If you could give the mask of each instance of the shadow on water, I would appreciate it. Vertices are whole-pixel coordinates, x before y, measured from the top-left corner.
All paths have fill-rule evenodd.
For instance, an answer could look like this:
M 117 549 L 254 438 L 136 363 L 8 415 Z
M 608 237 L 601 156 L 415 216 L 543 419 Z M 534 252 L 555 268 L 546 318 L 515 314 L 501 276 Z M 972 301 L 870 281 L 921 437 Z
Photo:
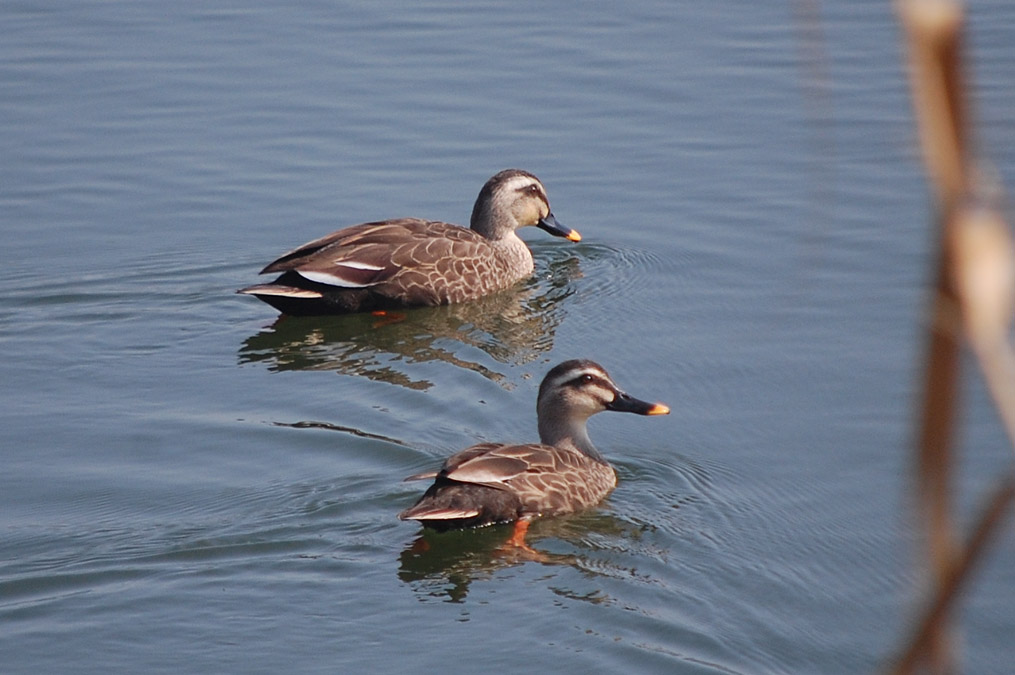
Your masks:
M 431 308 L 412 309 L 393 317 L 380 317 L 369 314 L 320 317 L 280 317 L 271 325 L 245 340 L 238 353 L 240 364 L 263 363 L 271 370 L 331 370 L 419 390 L 429 389 L 434 384 L 427 380 L 415 379 L 398 367 L 398 362 L 417 363 L 441 361 L 479 373 L 505 387 L 510 386 L 505 374 L 460 354 L 456 343 L 480 350 L 499 363 L 518 365 L 532 361 L 552 348 L 555 333 L 563 317 L 562 301 L 576 292 L 574 282 L 582 276 L 579 259 L 573 253 L 557 253 L 537 261 L 535 274 L 524 285 L 469 303 Z
M 420 601 L 436 599 L 456 603 L 465 602 L 472 582 L 489 580 L 499 571 L 527 563 L 573 568 L 588 576 L 601 576 L 610 574 L 609 566 L 600 561 L 592 562 L 585 552 L 608 548 L 600 541 L 603 537 L 624 541 L 638 538 L 638 526 L 602 512 L 589 512 L 561 518 L 535 521 L 526 542 L 532 549 L 527 551 L 507 544 L 513 526 L 505 525 L 441 532 L 425 529 L 400 553 L 398 579 L 410 585 Z M 546 550 L 546 546 L 570 548 L 577 552 L 559 553 Z M 574 599 L 596 602 L 596 598 L 583 595 Z

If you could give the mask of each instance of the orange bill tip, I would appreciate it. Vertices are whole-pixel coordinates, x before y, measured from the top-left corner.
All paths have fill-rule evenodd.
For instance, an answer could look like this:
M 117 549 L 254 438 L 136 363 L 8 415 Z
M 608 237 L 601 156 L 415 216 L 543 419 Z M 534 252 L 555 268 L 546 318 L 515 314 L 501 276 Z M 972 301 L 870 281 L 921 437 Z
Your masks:
M 571 241 L 577 242 L 581 241 L 582 237 L 581 237 L 580 233 L 573 229 L 567 234 L 566 238 Z
M 648 415 L 665 415 L 670 413 L 670 408 L 664 404 L 660 403 L 656 403 L 645 413 Z

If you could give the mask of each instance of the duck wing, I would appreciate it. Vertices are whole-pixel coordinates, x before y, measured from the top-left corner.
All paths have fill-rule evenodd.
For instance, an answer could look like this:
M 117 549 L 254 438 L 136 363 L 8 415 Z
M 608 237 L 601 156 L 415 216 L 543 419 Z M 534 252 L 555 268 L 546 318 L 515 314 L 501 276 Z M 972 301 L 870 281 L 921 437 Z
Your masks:
M 507 445 L 492 443 L 483 443 L 465 449 L 447 459 L 440 471 L 414 475 L 405 480 L 434 478 L 434 483 L 415 505 L 401 512 L 398 518 L 418 520 L 428 527 L 443 529 L 517 520 L 525 512 L 539 510 L 526 508 L 529 502 L 538 503 L 519 491 L 519 485 L 525 486 L 524 492 L 530 492 L 529 480 L 549 470 L 553 466 L 552 455 L 556 449 L 549 446 L 537 445 Z
M 540 474 L 554 471 L 559 462 L 558 449 L 551 446 L 539 444 L 510 445 L 492 444 L 481 444 L 466 449 L 449 458 L 438 475 L 458 482 L 479 484 L 500 489 L 512 489 L 510 482 L 524 475 Z
M 479 248 L 489 245 L 484 238 L 471 230 L 447 223 L 408 218 L 361 224 L 340 230 L 305 244 L 285 254 L 265 267 L 261 274 L 292 271 L 311 281 L 341 288 L 368 288 L 390 281 L 403 272 L 425 273 L 445 259 L 451 261 L 474 255 Z M 454 263 L 448 263 L 443 271 L 445 277 L 454 272 Z

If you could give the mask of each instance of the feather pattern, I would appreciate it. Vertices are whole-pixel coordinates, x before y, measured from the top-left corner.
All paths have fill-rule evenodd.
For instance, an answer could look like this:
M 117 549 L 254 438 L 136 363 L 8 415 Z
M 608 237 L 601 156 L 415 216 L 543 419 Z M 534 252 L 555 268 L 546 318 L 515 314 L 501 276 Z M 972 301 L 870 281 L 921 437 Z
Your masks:
M 237 292 L 253 295 L 288 314 L 327 314 L 400 307 L 441 305 L 467 301 L 507 288 L 532 273 L 533 263 L 529 249 L 514 231 L 521 226 L 537 225 L 553 234 L 577 241 L 581 236 L 557 222 L 550 211 L 543 187 L 534 175 L 518 170 L 504 170 L 489 180 L 477 198 L 470 229 L 438 221 L 407 218 L 366 223 L 342 229 L 293 249 L 264 267 L 261 274 L 281 273 L 274 283 L 244 288 Z M 305 289 L 318 295 L 306 296 L 272 290 L 273 286 Z
M 643 414 L 666 414 L 666 405 L 645 403 L 627 395 L 616 386 L 602 367 L 590 361 L 576 360 L 559 364 L 544 378 L 537 403 L 541 443 L 531 444 L 481 443 L 465 449 L 449 457 L 436 474 L 418 474 L 410 478 L 417 479 L 433 475 L 435 481 L 416 504 L 399 514 L 400 519 L 418 520 L 428 527 L 440 529 L 475 526 L 563 514 L 595 506 L 616 486 L 616 473 L 590 443 L 585 427 L 587 418 L 595 413 L 610 409 Z

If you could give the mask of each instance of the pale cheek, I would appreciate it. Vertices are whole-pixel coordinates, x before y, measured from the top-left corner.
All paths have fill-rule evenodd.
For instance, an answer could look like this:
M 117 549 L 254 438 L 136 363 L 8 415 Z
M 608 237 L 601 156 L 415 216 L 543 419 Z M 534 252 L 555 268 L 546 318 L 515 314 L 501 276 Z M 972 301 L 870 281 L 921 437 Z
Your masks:
M 518 222 L 525 224 L 534 224 L 547 215 L 537 206 L 530 203 L 525 205 L 518 215 Z

